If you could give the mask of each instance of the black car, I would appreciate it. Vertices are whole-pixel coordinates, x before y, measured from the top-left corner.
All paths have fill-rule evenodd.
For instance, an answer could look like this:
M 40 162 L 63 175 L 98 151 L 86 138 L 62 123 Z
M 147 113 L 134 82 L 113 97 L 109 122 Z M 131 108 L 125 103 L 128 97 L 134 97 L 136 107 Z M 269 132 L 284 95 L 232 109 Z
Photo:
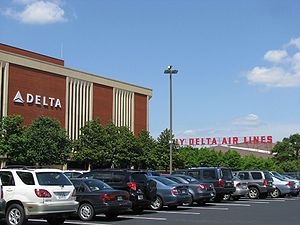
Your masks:
M 129 210 L 133 204 L 129 200 L 129 194 L 125 191 L 120 190 L 116 190 L 110 187 L 110 186 L 99 180 L 93 179 L 89 179 L 75 178 L 71 180 L 76 189 L 76 199 L 79 203 L 79 207 L 77 213 L 81 220 L 86 221 L 92 220 L 96 214 L 104 213 L 108 218 L 116 218 L 119 214 Z
M 209 183 L 213 184 L 216 192 L 216 196 L 214 199 L 215 202 L 218 202 L 222 200 L 225 194 L 231 194 L 236 191 L 235 190 L 232 173 L 231 169 L 226 168 L 222 167 L 199 167 L 197 168 L 183 169 L 175 171 L 171 174 L 182 174 L 191 176 L 203 183 Z
M 116 189 L 127 191 L 129 194 L 129 198 L 132 203 L 132 210 L 139 213 L 150 206 L 151 202 L 156 199 L 156 194 L 157 190 L 155 181 L 148 179 L 147 173 L 142 171 L 135 171 L 123 169 L 102 169 L 98 170 L 94 170 L 90 172 L 84 174 L 79 177 L 84 178 L 91 178 L 101 180 L 106 183 L 110 186 Z
M 194 201 L 195 202 L 200 205 L 204 205 L 205 203 L 210 201 L 210 200 L 216 196 L 215 190 L 212 184 L 200 182 L 200 181 L 190 176 L 184 175 L 179 175 L 170 175 L 165 177 L 177 183 L 186 185 L 188 187 L 189 193 L 191 196 L 191 202 L 189 202 L 189 205 L 192 205 Z

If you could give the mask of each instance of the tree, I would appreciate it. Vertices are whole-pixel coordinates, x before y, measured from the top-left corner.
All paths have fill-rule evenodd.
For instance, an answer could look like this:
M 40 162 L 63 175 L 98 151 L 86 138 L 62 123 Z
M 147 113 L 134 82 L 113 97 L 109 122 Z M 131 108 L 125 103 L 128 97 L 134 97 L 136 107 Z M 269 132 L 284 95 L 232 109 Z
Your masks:
M 2 118 L 0 126 L 0 155 L 7 155 L 8 161 L 10 163 L 24 163 L 25 161 L 26 151 L 25 144 L 26 140 L 24 134 L 25 128 L 22 124 L 24 120 L 20 115 L 13 115 L 6 117 Z
M 293 134 L 288 138 L 284 138 L 281 142 L 277 142 L 272 151 L 272 152 L 275 156 L 273 157 L 279 162 L 283 162 L 287 160 L 295 160 L 299 159 L 300 147 L 300 134 Z
M 89 166 L 92 165 L 99 167 L 107 167 L 111 164 L 107 160 L 109 154 L 108 150 L 106 146 L 106 141 L 108 138 L 106 132 L 104 128 L 100 123 L 100 119 L 96 117 L 96 119 L 88 122 L 85 126 L 81 128 L 81 133 L 78 139 L 74 144 L 74 149 L 73 156 L 75 160 L 82 161 L 89 164 Z
M 140 169 L 149 169 L 156 170 L 155 155 L 156 141 L 151 137 L 149 132 L 144 130 L 136 137 L 136 142 L 137 146 L 136 146 L 138 153 L 138 155 L 136 167 Z
M 26 140 L 27 154 L 27 158 L 28 162 L 38 165 L 65 164 L 70 156 L 71 146 L 65 130 L 61 128 L 58 120 L 43 116 L 33 121 L 26 131 L 25 134 Z
M 241 158 L 240 154 L 233 150 L 229 150 L 223 154 L 223 161 L 221 166 L 222 166 L 236 170 L 239 170 L 241 165 Z

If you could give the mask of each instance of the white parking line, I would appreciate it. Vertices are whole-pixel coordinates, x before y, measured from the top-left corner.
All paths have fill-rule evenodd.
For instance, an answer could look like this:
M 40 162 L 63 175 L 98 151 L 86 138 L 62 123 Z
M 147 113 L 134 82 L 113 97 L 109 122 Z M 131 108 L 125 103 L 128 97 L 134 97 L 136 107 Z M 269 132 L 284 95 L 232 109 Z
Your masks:
M 229 208 L 225 208 L 211 207 L 210 206 L 206 207 L 205 206 L 203 207 L 188 207 L 184 206 L 184 208 L 193 209 L 209 210 L 225 210 L 223 211 L 229 210 Z
M 270 202 L 263 200 L 265 201 L 254 201 L 248 200 L 250 201 L 243 201 L 244 204 L 244 202 L 247 203 L 260 204 L 269 204 Z
M 127 216 L 121 215 L 123 216 L 118 216 L 118 218 L 134 219 L 150 220 L 166 221 L 168 219 L 166 218 L 161 218 L 157 217 L 159 218 L 154 217 L 150 217 L 134 216 Z
M 156 213 L 160 213 L 171 214 L 176 214 L 191 215 L 198 215 L 201 213 L 191 212 L 187 212 L 173 211 L 156 211 Z
M 219 206 L 217 205 L 224 206 L 238 206 L 249 207 L 252 205 L 248 204 L 242 204 L 228 203 L 209 203 L 209 205 L 214 205 Z
M 112 225 L 110 224 L 104 224 L 100 223 L 102 224 L 89 222 L 77 221 L 65 221 L 64 224 L 71 224 L 86 225 Z M 28 221 L 39 222 L 43 222 L 47 223 L 47 221 L 46 220 L 36 219 L 31 219 Z

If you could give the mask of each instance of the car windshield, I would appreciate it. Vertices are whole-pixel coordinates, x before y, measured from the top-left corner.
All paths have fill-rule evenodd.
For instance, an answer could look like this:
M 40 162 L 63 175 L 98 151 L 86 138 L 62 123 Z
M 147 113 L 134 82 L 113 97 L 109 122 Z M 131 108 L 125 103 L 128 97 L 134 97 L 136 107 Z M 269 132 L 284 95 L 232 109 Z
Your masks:
M 38 182 L 40 185 L 49 186 L 57 186 L 55 185 L 64 186 L 71 186 L 72 184 L 64 174 L 60 172 L 38 172 L 36 173 Z
M 177 183 L 169 179 L 162 177 L 157 177 L 153 178 L 153 179 L 158 181 L 166 185 L 172 185 L 177 184 Z
M 194 184 L 198 183 L 200 182 L 196 179 L 192 177 L 186 176 L 182 177 L 181 178 L 185 180 L 189 183 Z
M 103 182 L 99 180 L 86 180 L 84 181 L 85 183 L 89 188 L 92 192 L 96 192 L 101 190 L 112 189 L 110 186 Z
M 143 181 L 143 182 L 147 181 L 147 177 L 146 173 L 134 173 L 132 174 L 131 175 L 132 181 L 137 182 Z
M 282 175 L 277 172 L 272 172 L 273 175 L 277 177 L 284 177 Z

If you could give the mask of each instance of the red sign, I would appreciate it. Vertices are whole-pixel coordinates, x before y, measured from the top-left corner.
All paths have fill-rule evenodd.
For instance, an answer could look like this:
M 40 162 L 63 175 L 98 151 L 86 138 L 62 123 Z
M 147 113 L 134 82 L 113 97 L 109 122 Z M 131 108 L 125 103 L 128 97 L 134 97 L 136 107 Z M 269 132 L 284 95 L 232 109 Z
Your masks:
M 268 144 L 273 143 L 273 137 L 271 136 L 254 136 L 240 137 L 235 136 L 231 137 L 211 137 L 191 138 L 179 138 L 175 139 L 176 143 L 177 144 L 182 146 L 187 145 L 195 146 L 206 145 L 233 145 L 241 143 L 244 144 Z

